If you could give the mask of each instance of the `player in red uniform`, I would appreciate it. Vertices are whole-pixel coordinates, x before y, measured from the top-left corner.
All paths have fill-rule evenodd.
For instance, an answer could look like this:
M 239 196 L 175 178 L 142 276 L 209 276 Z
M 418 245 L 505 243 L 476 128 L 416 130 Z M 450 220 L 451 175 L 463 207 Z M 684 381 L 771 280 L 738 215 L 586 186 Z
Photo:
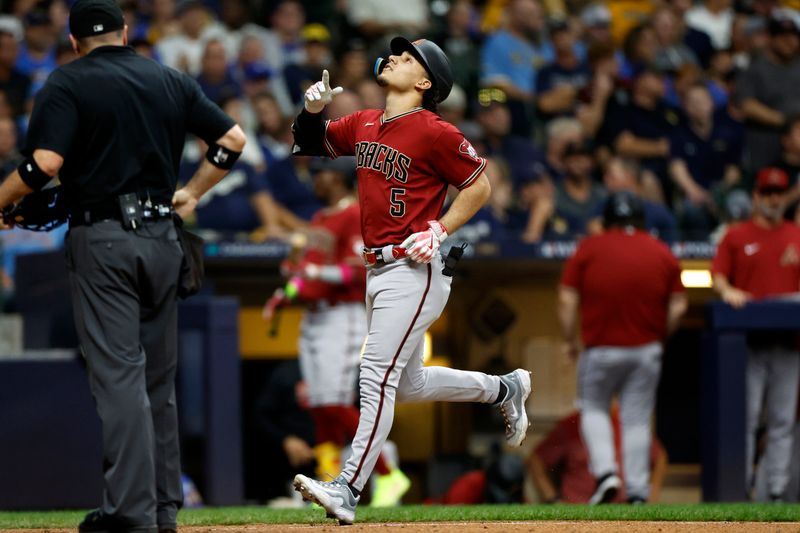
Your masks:
M 315 425 L 317 445 L 330 441 L 341 449 L 354 438 L 359 420 L 359 412 L 355 405 L 355 388 L 360 351 L 367 333 L 364 304 L 365 292 L 365 271 L 361 254 L 363 243 L 359 226 L 360 210 L 354 192 L 355 162 L 353 157 L 334 160 L 320 160 L 313 175 L 314 193 L 327 206 L 314 214 L 308 231 L 297 235 L 298 239 L 281 269 L 290 279 L 285 287 L 277 289 L 264 307 L 263 318 L 272 322 L 276 308 L 293 301 L 299 301 L 307 305 L 300 328 L 299 359 L 302 376 L 307 386 L 310 411 Z M 371 501 L 372 506 L 389 506 L 397 504 L 410 485 L 408 478 L 381 456 L 376 466 L 377 475 Z
M 577 324 L 580 316 L 580 334 L 584 349 L 578 361 L 578 398 L 581 414 L 581 431 L 589 454 L 591 469 L 596 479 L 596 489 L 588 503 L 593 504 L 611 502 L 621 487 L 620 466 L 615 460 L 613 436 L 609 415 L 610 404 L 614 395 L 619 396 L 626 492 L 631 503 L 646 502 L 649 497 L 651 419 L 660 375 L 663 341 L 677 326 L 689 303 L 681 281 L 679 264 L 667 246 L 644 231 L 644 211 L 641 199 L 631 192 L 621 191 L 609 196 L 604 211 L 604 233 L 582 240 L 574 255 L 565 265 L 559 290 L 559 318 L 565 343 L 565 351 L 574 357 L 578 352 Z
M 724 301 L 737 308 L 745 306 L 750 300 L 797 292 L 800 285 L 800 227 L 783 219 L 791 181 L 784 171 L 778 168 L 765 168 L 758 173 L 753 196 L 754 211 L 751 220 L 734 226 L 729 229 L 718 247 L 711 269 L 715 288 Z M 782 501 L 788 484 L 793 441 L 792 432 L 794 425 L 800 375 L 800 363 L 795 332 L 768 331 L 748 334 L 748 362 L 746 372 L 746 480 L 749 489 L 754 484 L 753 465 L 756 447 L 756 434 L 763 407 L 767 412 L 767 445 L 762 463 L 766 473 L 770 500 Z
M 513 446 L 521 445 L 529 425 L 524 403 L 530 392 L 530 372 L 520 369 L 502 377 L 441 367 L 422 367 L 423 334 L 441 313 L 449 295 L 451 278 L 444 274 L 439 248 L 449 233 L 464 225 L 487 200 L 491 190 L 484 172 L 485 162 L 458 130 L 435 114 L 436 105 L 447 96 L 453 84 L 448 58 L 434 42 L 396 37 L 391 42 L 392 56 L 375 64 L 378 83 L 386 89 L 386 110 L 363 110 L 334 121 L 323 122 L 320 112 L 342 88 L 330 89 L 327 70 L 321 80 L 306 91 L 304 108 L 293 125 L 297 153 L 334 157 L 355 154 L 367 277 L 367 307 L 368 335 L 360 368 L 361 417 L 351 456 L 340 475 L 331 482 L 319 482 L 298 474 L 294 486 L 305 498 L 316 502 L 341 523 L 352 523 L 361 490 L 370 474 L 391 428 L 395 401 L 471 401 L 498 404 L 505 416 L 507 441 Z M 445 216 L 440 217 L 448 184 L 460 190 Z

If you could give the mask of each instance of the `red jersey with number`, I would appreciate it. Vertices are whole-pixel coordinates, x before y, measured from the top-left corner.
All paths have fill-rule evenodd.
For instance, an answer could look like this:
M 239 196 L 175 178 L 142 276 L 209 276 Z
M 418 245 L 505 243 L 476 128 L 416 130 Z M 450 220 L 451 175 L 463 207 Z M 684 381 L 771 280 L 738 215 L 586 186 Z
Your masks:
M 353 273 L 353 279 L 347 284 L 333 284 L 317 280 L 305 280 L 299 295 L 306 301 L 326 300 L 331 303 L 342 302 L 360 302 L 365 300 L 366 272 L 361 255 L 363 244 L 359 228 L 360 212 L 359 203 L 354 201 L 343 207 L 336 206 L 321 209 L 313 216 L 308 234 L 308 243 L 300 265 L 311 263 L 319 265 L 346 265 Z
M 750 221 L 731 226 L 719 245 L 712 264 L 712 272 L 724 275 L 733 286 L 750 293 L 757 298 L 800 291 L 800 228 L 793 224 L 785 221 L 776 228 L 763 228 Z
M 576 289 L 580 297 L 581 331 L 584 346 L 638 346 L 665 339 L 666 333 L 668 304 L 672 294 L 685 290 L 681 282 L 679 264 L 667 246 L 646 232 L 614 229 L 583 240 L 578 247 L 574 256 L 566 263 L 560 284 Z
M 400 243 L 413 233 L 428 229 L 427 221 L 438 219 L 441 213 L 448 184 L 463 189 L 471 185 L 481 174 L 486 164 L 459 130 L 435 114 L 420 107 L 388 119 L 383 119 L 383 110 L 364 110 L 326 123 L 325 144 L 330 156 L 354 155 L 356 159 L 359 198 L 361 205 L 361 230 L 366 247 L 376 247 Z

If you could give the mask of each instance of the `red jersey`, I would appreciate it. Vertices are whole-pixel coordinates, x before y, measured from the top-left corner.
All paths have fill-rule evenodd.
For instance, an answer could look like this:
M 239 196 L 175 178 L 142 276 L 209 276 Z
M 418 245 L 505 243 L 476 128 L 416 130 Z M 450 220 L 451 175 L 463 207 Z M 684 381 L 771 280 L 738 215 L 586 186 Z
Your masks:
M 411 234 L 428 229 L 426 222 L 439 218 L 443 206 L 448 184 L 463 189 L 472 184 L 482 172 L 486 164 L 459 130 L 435 114 L 420 107 L 389 119 L 384 119 L 382 110 L 364 110 L 326 123 L 325 144 L 330 156 L 356 155 L 359 199 L 361 204 L 361 229 L 366 247 L 376 247 L 400 243 Z
M 756 298 L 763 298 L 768 296 L 796 292 L 800 289 L 800 228 L 789 222 L 784 221 L 780 226 L 771 229 L 761 227 L 750 221 L 731 226 L 719 245 L 712 263 L 712 272 L 724 275 L 733 286 L 750 293 Z
M 361 255 L 363 244 L 359 229 L 360 211 L 358 203 L 354 201 L 345 207 L 336 206 L 321 209 L 312 217 L 308 245 L 301 261 L 302 264 L 312 263 L 320 265 L 330 265 L 347 264 L 354 272 L 353 282 L 339 285 L 316 280 L 305 280 L 300 295 L 305 300 L 312 301 L 323 299 L 333 302 L 349 302 L 364 301 L 365 297 L 366 274 Z
M 566 263 L 561 281 L 562 285 L 576 289 L 580 295 L 581 331 L 584 346 L 636 346 L 663 340 L 666 335 L 668 301 L 672 293 L 685 290 L 681 282 L 679 264 L 667 246 L 644 231 L 629 232 L 621 229 L 613 229 L 582 241 L 573 257 Z
M 575 412 L 558 422 L 556 426 L 533 451 L 550 471 L 560 471 L 560 501 L 568 503 L 587 503 L 596 488 L 596 480 L 591 472 L 588 451 L 583 441 L 580 431 L 580 412 Z M 624 480 L 622 453 L 621 427 L 617 409 L 612 409 L 610 415 L 612 427 L 616 463 L 620 468 L 618 475 Z M 664 452 L 663 447 L 657 439 L 651 439 L 650 461 L 651 467 Z M 627 500 L 623 486 L 613 501 L 618 503 Z

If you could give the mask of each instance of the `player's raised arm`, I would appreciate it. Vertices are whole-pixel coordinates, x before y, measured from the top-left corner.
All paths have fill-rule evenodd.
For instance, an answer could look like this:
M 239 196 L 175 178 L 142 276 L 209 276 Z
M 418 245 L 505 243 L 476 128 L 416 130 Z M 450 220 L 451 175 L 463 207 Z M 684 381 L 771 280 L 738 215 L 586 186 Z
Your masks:
M 322 79 L 309 87 L 306 91 L 304 97 L 304 108 L 297 117 L 292 127 L 294 141 L 293 153 L 297 155 L 310 155 L 333 156 L 325 146 L 325 137 L 326 125 L 323 119 L 322 114 L 324 107 L 330 103 L 336 95 L 342 93 L 344 89 L 340 87 L 330 88 L 329 71 L 323 70 Z

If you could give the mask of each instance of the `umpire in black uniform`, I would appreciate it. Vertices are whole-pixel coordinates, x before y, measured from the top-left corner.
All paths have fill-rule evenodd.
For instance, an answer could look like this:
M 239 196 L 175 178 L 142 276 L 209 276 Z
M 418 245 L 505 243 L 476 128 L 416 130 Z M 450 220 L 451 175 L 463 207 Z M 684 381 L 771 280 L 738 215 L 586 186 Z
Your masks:
M 191 214 L 201 196 L 223 178 L 238 157 L 246 140 L 240 127 L 205 97 L 193 79 L 138 55 L 127 44 L 127 31 L 122 12 L 114 0 L 79 0 L 72 6 L 69 22 L 72 46 L 81 58 L 54 71 L 35 100 L 24 154 L 27 159 L 0 185 L 0 209 L 43 187 L 57 174 L 71 209 L 67 249 L 75 321 L 103 431 L 105 484 L 102 507 L 89 513 L 79 527 L 79 531 L 121 531 L 164 532 L 176 529 L 176 514 L 182 502 L 178 432 L 174 385 L 177 356 L 177 286 L 183 256 L 172 217 L 173 210 L 182 217 Z M 180 158 L 187 133 L 195 134 L 210 145 L 206 160 L 183 189 L 175 190 Z

